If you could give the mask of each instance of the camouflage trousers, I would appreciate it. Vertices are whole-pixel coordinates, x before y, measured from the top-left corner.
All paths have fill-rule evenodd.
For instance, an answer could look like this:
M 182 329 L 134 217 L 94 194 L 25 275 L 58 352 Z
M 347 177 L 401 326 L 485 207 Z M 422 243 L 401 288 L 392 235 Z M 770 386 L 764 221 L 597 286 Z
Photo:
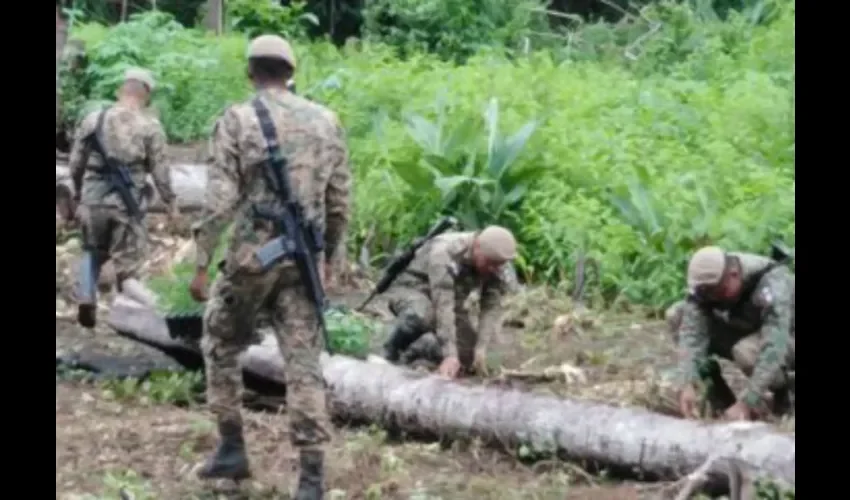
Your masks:
M 733 362 L 746 376 L 751 376 L 759 356 L 763 343 L 761 332 L 743 329 L 730 324 L 719 317 L 714 317 L 709 320 L 709 336 L 711 340 L 709 346 L 709 354 L 714 355 Z M 672 305 L 666 312 L 665 317 L 674 342 L 678 344 L 678 332 L 682 319 L 684 300 Z M 791 337 L 785 363 L 785 371 L 791 371 L 795 369 L 795 332 L 793 328 L 789 333 Z M 778 373 L 774 382 L 770 388 L 773 390 L 784 388 L 787 383 L 787 377 L 785 373 Z
M 419 361 L 438 365 L 443 360 L 443 344 L 445 340 L 436 335 L 436 314 L 430 297 L 417 289 L 409 287 L 395 287 L 389 291 L 389 307 L 395 318 L 391 326 L 387 347 L 401 338 L 407 340 L 396 343 L 395 347 L 402 351 L 401 361 L 407 365 Z M 470 321 L 470 314 L 462 299 L 457 299 L 455 305 L 456 337 L 458 357 L 463 369 L 470 369 L 473 365 L 475 349 L 478 341 L 478 335 Z
M 297 269 L 291 265 L 279 267 L 262 274 L 252 274 L 245 272 L 227 273 L 224 269 L 212 285 L 204 316 L 201 345 L 206 367 L 208 405 L 219 422 L 235 422 L 241 424 L 241 411 L 243 384 L 239 356 L 252 343 L 256 317 L 261 309 L 268 311 L 281 355 L 285 363 L 284 373 L 287 386 L 287 411 L 289 416 L 290 438 L 293 445 L 300 448 L 321 448 L 330 438 L 330 421 L 327 410 L 326 389 L 320 365 L 320 355 L 323 349 L 323 340 L 313 306 Z
M 111 260 L 115 275 L 118 284 L 129 278 L 137 278 L 140 270 L 147 256 L 148 248 L 147 236 L 145 229 L 141 224 L 134 220 L 122 209 L 115 207 L 79 206 L 78 213 L 82 232 L 83 250 L 94 252 L 101 267 L 107 260 Z

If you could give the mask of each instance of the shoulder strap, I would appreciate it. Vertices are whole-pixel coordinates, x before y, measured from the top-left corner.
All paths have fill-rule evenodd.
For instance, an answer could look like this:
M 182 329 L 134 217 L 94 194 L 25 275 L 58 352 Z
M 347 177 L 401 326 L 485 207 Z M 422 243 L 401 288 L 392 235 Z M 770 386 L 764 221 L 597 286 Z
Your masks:
M 282 156 L 275 125 L 272 119 L 268 108 L 262 101 L 258 95 L 252 101 L 252 105 L 258 118 L 262 133 L 267 143 L 267 149 L 269 157 L 268 163 L 273 175 L 267 175 L 266 180 L 269 184 L 271 189 L 277 193 L 282 197 L 284 202 L 289 202 L 290 192 L 286 167 L 286 159 Z

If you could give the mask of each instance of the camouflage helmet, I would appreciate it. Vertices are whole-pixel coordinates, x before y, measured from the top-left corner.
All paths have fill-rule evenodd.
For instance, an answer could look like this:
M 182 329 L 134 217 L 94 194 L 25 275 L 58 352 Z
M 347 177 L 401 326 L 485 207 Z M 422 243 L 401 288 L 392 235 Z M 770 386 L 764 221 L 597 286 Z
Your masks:
M 689 289 L 693 291 L 700 287 L 709 286 L 713 286 L 719 284 L 723 276 L 726 265 L 726 255 L 724 250 L 715 246 L 706 246 L 694 253 L 690 260 L 687 270 L 687 284 Z
M 146 86 L 149 92 L 152 92 L 155 87 L 155 81 L 151 73 L 145 69 L 136 67 L 127 69 L 124 76 L 124 81 L 136 81 Z
M 262 35 L 253 39 L 249 45 L 247 52 L 247 58 L 260 57 L 278 59 L 286 62 L 291 66 L 293 70 L 296 68 L 296 60 L 294 52 L 290 44 L 284 39 L 276 35 Z
M 488 226 L 478 234 L 477 238 L 479 249 L 484 257 L 491 260 L 501 262 L 511 261 L 516 258 L 517 252 L 517 245 L 513 234 L 506 228 L 499 226 Z

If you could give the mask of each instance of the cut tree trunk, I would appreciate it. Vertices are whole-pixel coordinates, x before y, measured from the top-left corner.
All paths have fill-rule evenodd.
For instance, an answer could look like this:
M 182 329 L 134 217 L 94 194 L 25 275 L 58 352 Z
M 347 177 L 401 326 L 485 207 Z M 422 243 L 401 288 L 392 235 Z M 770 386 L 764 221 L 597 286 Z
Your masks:
M 602 465 L 639 471 L 658 478 L 679 478 L 713 459 L 712 473 L 724 476 L 733 463 L 749 478 L 768 478 L 788 487 L 795 486 L 795 436 L 780 433 L 764 423 L 734 423 L 712 424 L 673 418 L 634 408 L 623 408 L 489 387 L 467 385 L 389 365 L 368 363 L 343 356 L 324 356 L 322 360 L 323 375 L 332 394 L 332 411 L 339 417 L 372 422 L 409 431 L 452 437 L 476 436 L 510 446 L 525 444 L 535 450 L 553 451 L 574 459 L 593 461 Z M 126 298 L 119 297 L 113 304 L 108 323 L 121 335 L 160 349 L 169 354 L 178 350 L 183 356 L 194 352 L 195 360 L 189 363 L 196 367 L 200 364 L 197 348 L 171 339 L 165 319 Z M 241 357 L 244 374 L 276 384 L 284 384 L 283 363 L 273 336 L 267 336 L 263 344 L 251 346 Z
M 170 168 L 171 186 L 177 196 L 178 204 L 181 212 L 188 212 L 201 209 L 203 203 L 207 178 L 207 166 L 202 164 L 173 164 Z M 56 164 L 57 207 L 64 200 L 74 193 L 68 165 Z M 143 190 L 143 194 L 149 201 L 149 212 L 164 212 L 166 208 L 154 186 L 152 181 L 149 177 Z

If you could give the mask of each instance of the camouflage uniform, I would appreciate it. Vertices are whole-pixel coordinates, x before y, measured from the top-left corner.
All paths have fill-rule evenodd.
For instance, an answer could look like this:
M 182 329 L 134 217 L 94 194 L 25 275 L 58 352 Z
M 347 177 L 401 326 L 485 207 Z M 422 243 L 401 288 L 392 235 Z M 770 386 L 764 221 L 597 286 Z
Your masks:
M 393 286 L 388 292 L 390 310 L 396 317 L 390 331 L 389 339 L 384 347 L 386 360 L 410 363 L 418 357 L 437 364 L 445 357 L 457 357 L 467 372 L 473 364 L 476 349 L 485 353 L 491 339 L 498 336 L 502 325 L 501 303 L 504 295 L 517 286 L 515 271 L 508 261 L 497 274 L 483 278 L 476 273 L 471 261 L 471 248 L 477 232 L 452 232 L 437 236 L 418 251 L 410 265 L 396 280 Z M 473 327 L 466 301 L 475 288 L 480 290 L 480 311 L 477 330 Z
M 700 306 L 693 300 L 682 301 L 671 306 L 665 315 L 672 334 L 680 349 L 679 369 L 683 384 L 692 384 L 699 380 L 711 379 L 709 397 L 715 405 L 724 408 L 735 402 L 735 396 L 720 374 L 719 364 L 709 359 L 712 354 L 734 362 L 749 378 L 749 383 L 741 399 L 751 407 L 757 407 L 766 391 L 773 391 L 776 397 L 786 398 L 790 383 L 788 372 L 795 369 L 795 275 L 785 266 L 768 267 L 776 264 L 770 258 L 752 254 L 731 252 L 724 255 L 737 259 L 741 266 L 743 294 L 735 304 L 725 305 Z M 688 281 L 697 284 L 692 263 Z
M 262 308 L 270 312 L 281 355 L 284 359 L 291 442 L 303 455 L 306 449 L 320 453 L 329 438 L 330 424 L 325 397 L 325 386 L 319 361 L 323 343 L 314 309 L 295 263 L 286 259 L 265 273 L 257 267 L 252 252 L 280 234 L 270 221 L 255 219 L 253 207 L 279 208 L 278 198 L 267 184 L 264 175 L 268 154 L 267 145 L 251 100 L 229 107 L 216 123 L 211 145 L 213 161 L 209 171 L 205 208 L 201 218 L 193 227 L 199 266 L 208 266 L 224 230 L 235 219 L 233 233 L 205 310 L 202 348 L 206 366 L 208 405 L 217 418 L 223 443 L 230 439 L 241 442 L 242 373 L 237 357 L 249 345 L 256 318 Z M 281 150 L 286 157 L 292 193 L 301 203 L 306 218 L 323 231 L 325 254 L 316 259 L 330 259 L 343 241 L 349 223 L 351 178 L 344 132 L 334 112 L 282 89 L 259 90 L 257 95 L 266 106 L 275 125 Z M 284 50 L 282 38 L 262 36 L 253 43 L 249 57 L 255 57 L 258 49 Z M 224 477 L 218 473 L 206 471 L 201 477 Z M 285 50 L 294 67 L 291 50 L 286 43 Z
M 70 174 L 80 203 L 77 214 L 82 228 L 83 250 L 92 256 L 95 276 L 106 260 L 111 259 L 119 288 L 129 278 L 136 278 L 147 253 L 147 236 L 142 223 L 130 217 L 122 200 L 111 184 L 105 179 L 101 171 L 105 164 L 99 154 L 93 150 L 89 138 L 95 131 L 100 113 L 104 113 L 102 133 L 103 147 L 105 151 L 128 169 L 135 185 L 132 195 L 138 200 L 142 214 L 147 209 L 147 199 L 141 195 L 141 187 L 145 185 L 145 176 L 150 173 L 164 203 L 171 204 L 175 201 L 165 157 L 166 136 L 160 122 L 143 111 L 125 106 L 119 102 L 107 109 L 90 113 L 82 121 L 77 129 L 69 161 Z M 139 69 L 130 69 L 125 76 L 125 80 L 137 80 L 152 90 L 154 83 L 149 73 Z

